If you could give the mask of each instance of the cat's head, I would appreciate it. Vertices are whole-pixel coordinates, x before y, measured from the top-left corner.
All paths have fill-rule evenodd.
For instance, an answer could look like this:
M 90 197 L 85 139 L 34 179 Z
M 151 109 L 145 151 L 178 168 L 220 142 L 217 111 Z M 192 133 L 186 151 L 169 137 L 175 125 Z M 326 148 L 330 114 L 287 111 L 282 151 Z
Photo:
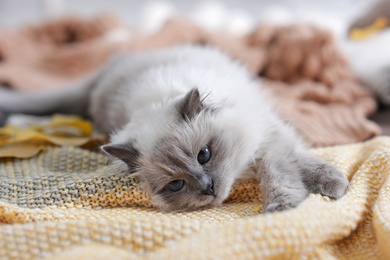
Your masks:
M 163 211 L 173 211 L 194 210 L 199 208 L 220 205 L 227 197 L 236 177 L 245 165 L 245 141 L 236 122 L 228 118 L 234 112 L 214 107 L 206 106 L 197 89 L 193 89 L 182 98 L 173 104 L 171 109 L 164 111 L 170 115 L 151 116 L 142 120 L 144 125 L 137 125 L 130 130 L 125 128 L 119 133 L 124 141 L 103 146 L 102 150 L 126 163 L 130 172 L 136 174 L 140 179 L 142 185 L 151 195 L 154 205 Z

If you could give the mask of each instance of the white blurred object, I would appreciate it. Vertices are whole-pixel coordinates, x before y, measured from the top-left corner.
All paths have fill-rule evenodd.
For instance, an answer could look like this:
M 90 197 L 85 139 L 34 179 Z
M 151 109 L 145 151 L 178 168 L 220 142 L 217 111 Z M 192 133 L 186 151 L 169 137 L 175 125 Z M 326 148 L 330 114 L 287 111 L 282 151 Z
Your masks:
M 65 11 L 65 0 L 43 0 L 43 2 L 46 14 L 50 17 L 58 17 L 62 15 Z
M 157 31 L 166 21 L 177 13 L 176 7 L 171 3 L 167 1 L 154 1 L 146 4 L 142 9 L 141 13 L 142 31 L 146 33 L 152 33 Z
M 195 5 L 194 10 L 190 16 L 193 21 L 204 29 L 211 31 L 215 31 L 223 29 L 227 22 L 228 15 L 228 11 L 225 5 L 218 1 L 205 1 Z
M 112 42 L 127 42 L 132 39 L 133 33 L 127 28 L 123 27 L 121 28 L 117 28 L 110 30 L 103 35 L 105 36 L 103 36 L 107 41 Z
M 390 54 L 389 50 L 390 42 L 390 29 L 388 29 L 379 33 L 374 36 L 362 41 L 356 41 L 346 40 L 341 42 L 340 46 L 348 57 L 352 70 L 363 83 L 366 86 L 371 89 L 384 104 L 390 105 Z
M 234 10 L 229 13 L 229 16 L 227 20 L 226 29 L 227 32 L 237 37 L 241 37 L 246 35 L 250 33 L 254 28 L 255 27 L 255 23 L 254 19 L 249 13 L 242 10 Z

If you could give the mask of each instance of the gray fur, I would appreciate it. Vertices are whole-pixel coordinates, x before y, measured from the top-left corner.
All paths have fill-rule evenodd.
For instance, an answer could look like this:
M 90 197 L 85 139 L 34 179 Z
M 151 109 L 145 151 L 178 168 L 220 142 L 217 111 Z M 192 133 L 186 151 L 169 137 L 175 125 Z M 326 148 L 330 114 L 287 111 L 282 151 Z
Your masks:
M 5 90 L 0 92 L 0 113 L 50 113 L 54 111 L 83 114 L 87 111 L 99 129 L 111 135 L 111 143 L 102 147 L 103 151 L 118 159 L 118 163 L 126 166 L 129 172 L 139 176 L 142 186 L 150 194 L 155 205 L 163 211 L 193 210 L 220 205 L 227 197 L 235 180 L 245 178 L 255 178 L 260 182 L 265 212 L 285 210 L 295 207 L 305 199 L 309 193 L 317 193 L 337 199 L 343 195 L 349 183 L 338 170 L 328 163 L 309 154 L 295 132 L 279 118 L 263 96 L 257 84 L 243 67 L 214 49 L 190 46 L 115 57 L 102 70 L 80 87 L 48 93 L 39 93 L 32 95 L 21 95 Z M 200 151 L 204 151 L 205 146 L 209 154 L 207 161 L 198 161 Z M 182 189 L 173 191 L 170 185 L 182 179 Z

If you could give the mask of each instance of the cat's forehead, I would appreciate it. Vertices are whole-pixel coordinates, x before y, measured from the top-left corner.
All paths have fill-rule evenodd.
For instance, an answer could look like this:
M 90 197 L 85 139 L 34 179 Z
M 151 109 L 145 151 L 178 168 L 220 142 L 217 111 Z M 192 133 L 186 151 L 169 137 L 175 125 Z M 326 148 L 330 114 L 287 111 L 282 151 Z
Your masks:
M 167 171 L 176 171 L 174 174 L 186 173 L 191 172 L 195 172 L 198 165 L 197 160 L 197 156 L 201 148 L 206 145 L 209 145 L 214 142 L 214 138 L 212 137 L 196 135 L 181 134 L 173 131 L 172 133 L 163 137 L 158 140 L 153 151 L 150 155 L 149 159 L 153 164 L 159 163 L 161 168 L 170 169 Z
M 171 131 L 157 141 L 155 149 L 161 153 L 165 153 L 174 154 L 185 157 L 186 156 L 192 156 L 196 155 L 200 148 L 211 143 L 214 138 L 208 129 L 203 129 L 203 132 L 201 129 L 185 127 Z
M 162 138 L 155 148 L 148 160 L 154 164 L 159 164 L 160 168 L 163 168 L 166 173 L 176 176 L 181 173 L 188 174 L 195 174 L 201 170 L 203 166 L 198 161 L 198 155 L 201 149 L 207 146 L 212 150 L 213 158 L 207 167 L 215 167 L 221 160 L 220 155 L 226 155 L 225 149 L 223 143 L 219 137 L 211 135 L 203 136 L 194 140 L 193 139 L 179 138 L 173 135 Z
M 189 172 L 190 166 L 193 162 L 193 152 L 185 146 L 179 145 L 172 143 L 165 143 L 157 147 L 154 154 L 154 160 L 166 165 L 170 165 L 175 166 L 175 169 L 179 169 L 181 170 L 176 172 Z

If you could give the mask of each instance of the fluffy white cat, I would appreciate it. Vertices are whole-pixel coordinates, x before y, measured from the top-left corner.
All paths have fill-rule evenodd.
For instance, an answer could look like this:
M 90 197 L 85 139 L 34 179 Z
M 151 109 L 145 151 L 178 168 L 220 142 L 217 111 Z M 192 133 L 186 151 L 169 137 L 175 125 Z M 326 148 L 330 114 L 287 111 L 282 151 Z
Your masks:
M 259 181 L 266 212 L 285 210 L 296 206 L 306 198 L 309 193 L 318 193 L 336 199 L 342 197 L 349 183 L 338 170 L 328 163 L 309 154 L 296 133 L 279 118 L 262 94 L 258 82 L 249 75 L 245 68 L 217 50 L 207 47 L 185 46 L 133 54 L 123 54 L 112 59 L 100 72 L 80 86 L 57 91 L 32 94 L 22 94 L 6 90 L 0 91 L 0 111 L 3 115 L 11 113 L 43 114 L 56 112 L 71 113 L 90 116 L 100 131 L 110 134 L 110 143 L 102 147 L 103 151 L 124 163 L 131 174 L 136 174 L 158 208 L 165 211 L 180 211 L 220 205 L 227 197 L 234 182 L 242 178 L 255 178 Z

